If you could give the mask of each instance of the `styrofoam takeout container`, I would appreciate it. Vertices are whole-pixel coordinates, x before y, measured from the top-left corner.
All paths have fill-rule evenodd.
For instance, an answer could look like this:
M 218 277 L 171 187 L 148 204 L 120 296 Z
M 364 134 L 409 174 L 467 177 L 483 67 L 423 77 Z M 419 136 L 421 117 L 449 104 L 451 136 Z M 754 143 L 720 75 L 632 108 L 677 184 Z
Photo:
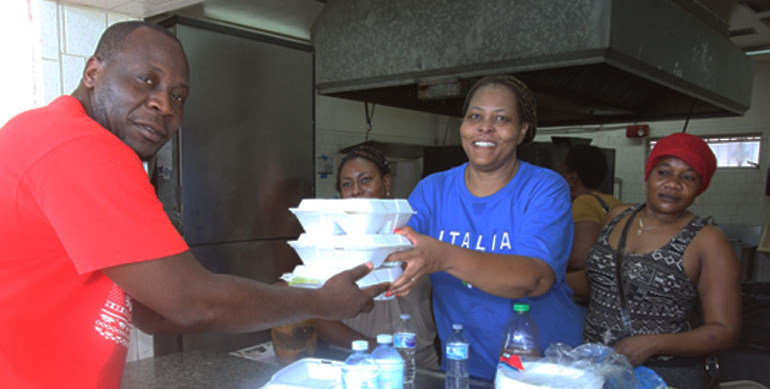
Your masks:
M 321 267 L 310 267 L 303 265 L 297 265 L 292 273 L 285 273 L 280 278 L 285 281 L 291 286 L 309 288 L 320 288 L 327 280 L 340 272 L 341 270 L 320 266 Z M 365 287 L 385 282 L 394 282 L 403 272 L 400 262 L 386 262 L 379 267 L 371 270 L 368 274 L 357 281 L 356 284 L 360 287 Z M 377 300 L 392 300 L 395 296 L 387 296 L 383 293 L 374 298 Z
M 303 199 L 297 207 L 289 209 L 299 220 L 306 233 L 317 235 L 366 234 L 391 234 L 396 229 L 405 226 L 411 216 L 415 213 L 406 199 L 373 199 L 351 198 L 349 199 Z
M 411 241 L 403 235 L 393 234 L 359 235 L 338 235 L 328 236 L 303 233 L 297 240 L 287 242 L 297 253 L 304 265 L 313 268 L 325 268 L 340 271 L 348 269 L 367 262 L 371 262 L 375 268 L 380 266 L 390 253 L 407 250 L 412 247 Z
M 342 362 L 315 358 L 303 358 L 288 365 L 282 368 L 273 374 L 270 381 L 262 388 L 266 389 L 333 389 L 342 388 Z

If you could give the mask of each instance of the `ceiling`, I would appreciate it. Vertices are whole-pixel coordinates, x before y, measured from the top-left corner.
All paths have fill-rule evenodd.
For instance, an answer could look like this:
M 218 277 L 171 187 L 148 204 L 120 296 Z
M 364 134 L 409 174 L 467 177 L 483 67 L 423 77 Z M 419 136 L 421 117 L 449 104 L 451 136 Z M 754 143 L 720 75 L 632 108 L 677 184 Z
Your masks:
M 266 31 L 302 40 L 310 41 L 310 31 L 313 23 L 325 4 L 327 0 L 66 0 L 67 3 L 83 5 L 124 13 L 140 18 L 147 18 L 171 13 L 200 18 L 216 20 Z M 735 1 L 713 0 L 696 0 L 711 9 L 725 19 L 729 18 L 729 29 L 732 41 L 739 47 L 747 51 L 770 50 L 770 0 L 741 0 Z M 755 56 L 755 60 L 770 60 L 770 53 Z

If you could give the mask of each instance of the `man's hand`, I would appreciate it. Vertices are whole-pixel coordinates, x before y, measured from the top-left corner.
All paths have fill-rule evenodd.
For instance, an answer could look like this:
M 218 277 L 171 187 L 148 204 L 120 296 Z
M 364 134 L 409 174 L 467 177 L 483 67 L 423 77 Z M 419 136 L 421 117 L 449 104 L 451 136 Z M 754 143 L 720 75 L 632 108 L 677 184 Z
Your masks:
M 359 288 L 356 281 L 368 274 L 372 268 L 372 264 L 368 262 L 349 270 L 342 272 L 327 280 L 323 287 L 319 289 L 320 299 L 319 316 L 328 319 L 341 319 L 354 317 L 363 312 L 371 311 L 374 303 L 372 299 L 380 294 L 385 292 L 389 287 L 390 283 L 383 283 L 374 285 L 364 288 Z

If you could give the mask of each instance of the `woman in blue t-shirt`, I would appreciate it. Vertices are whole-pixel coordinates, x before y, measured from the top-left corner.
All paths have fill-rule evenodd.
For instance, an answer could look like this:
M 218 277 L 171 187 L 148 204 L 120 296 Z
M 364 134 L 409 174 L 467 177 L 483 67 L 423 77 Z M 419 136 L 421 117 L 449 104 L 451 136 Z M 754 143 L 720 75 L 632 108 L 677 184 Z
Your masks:
M 433 305 L 438 332 L 444 346 L 453 323 L 462 323 L 470 342 L 470 375 L 491 380 L 495 374 L 503 329 L 513 312 L 513 301 L 528 303 L 539 328 L 542 351 L 552 342 L 562 342 L 574 346 L 581 342 L 581 320 L 564 277 L 571 248 L 573 231 L 569 189 L 563 178 L 553 171 L 526 163 L 517 159 L 517 146 L 532 141 L 536 130 L 536 104 L 530 90 L 514 76 L 499 75 L 482 78 L 469 91 L 464 106 L 465 115 L 460 128 L 461 142 L 469 162 L 457 167 L 428 176 L 420 182 L 408 199 L 416 212 L 402 232 L 414 242 L 414 249 L 393 254 L 387 260 L 407 262 L 404 274 L 393 283 L 389 293 L 405 296 L 420 278 L 429 275 L 433 286 Z

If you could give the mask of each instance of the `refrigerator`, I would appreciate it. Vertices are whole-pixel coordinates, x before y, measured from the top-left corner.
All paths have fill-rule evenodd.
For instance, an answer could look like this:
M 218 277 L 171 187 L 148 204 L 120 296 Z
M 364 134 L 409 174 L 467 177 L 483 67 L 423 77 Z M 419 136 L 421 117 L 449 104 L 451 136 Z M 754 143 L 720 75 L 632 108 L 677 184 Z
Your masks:
M 190 96 L 186 103 L 182 126 L 177 136 L 159 151 L 151 171 L 151 176 L 165 209 L 199 261 L 212 272 L 232 274 L 268 283 L 276 282 L 281 273 L 290 272 L 300 260 L 286 242 L 297 238 L 303 229 L 288 208 L 297 206 L 301 199 L 314 197 L 314 78 L 312 46 L 246 30 L 176 16 L 158 23 L 174 33 L 182 43 L 190 63 Z M 154 337 L 155 356 L 179 351 L 200 350 L 231 351 L 270 339 L 269 330 L 245 334 L 229 334 L 215 333 L 158 335 Z

